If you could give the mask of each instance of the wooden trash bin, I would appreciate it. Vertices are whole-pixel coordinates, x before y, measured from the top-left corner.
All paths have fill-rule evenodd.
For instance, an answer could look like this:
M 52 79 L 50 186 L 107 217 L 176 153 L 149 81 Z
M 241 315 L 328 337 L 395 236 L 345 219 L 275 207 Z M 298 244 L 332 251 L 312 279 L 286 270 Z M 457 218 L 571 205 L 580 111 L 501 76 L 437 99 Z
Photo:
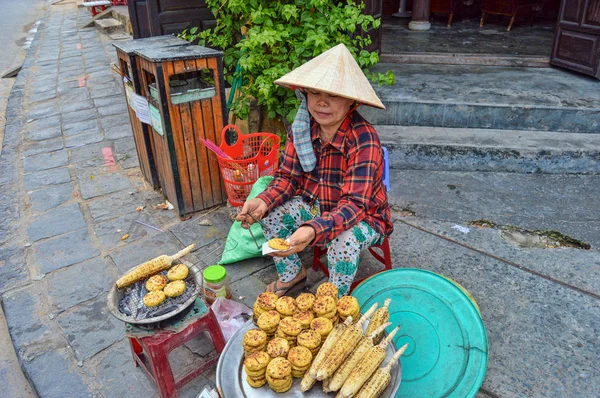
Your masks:
M 216 156 L 198 139 L 204 138 L 220 144 L 220 131 L 227 122 L 222 57 L 222 52 L 208 48 L 194 45 L 158 48 L 152 46 L 135 50 L 138 56 L 141 79 L 141 95 L 148 99 L 152 121 L 151 134 L 154 145 L 156 167 L 163 193 L 175 207 L 180 217 L 190 213 L 212 207 L 224 203 L 227 199 Z
M 128 41 L 117 41 L 112 43 L 116 49 L 118 60 L 118 67 L 122 75 L 123 86 L 127 101 L 130 120 L 137 152 L 142 174 L 155 190 L 160 187 L 159 179 L 156 171 L 154 151 L 151 134 L 148 125 L 141 122 L 138 118 L 132 103 L 131 94 L 134 93 L 141 95 L 141 82 L 138 62 L 134 51 L 139 48 L 153 46 L 164 47 L 189 44 L 184 40 L 171 35 L 167 35 Z

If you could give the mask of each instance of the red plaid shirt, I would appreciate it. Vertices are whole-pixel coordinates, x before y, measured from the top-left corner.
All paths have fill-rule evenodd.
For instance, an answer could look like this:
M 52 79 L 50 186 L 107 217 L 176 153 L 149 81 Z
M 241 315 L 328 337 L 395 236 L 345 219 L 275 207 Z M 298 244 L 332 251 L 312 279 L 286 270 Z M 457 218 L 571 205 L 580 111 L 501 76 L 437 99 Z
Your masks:
M 281 158 L 281 164 L 268 188 L 257 196 L 267 204 L 269 211 L 281 205 L 296 195 L 301 195 L 304 201 L 312 204 L 318 199 L 321 213 L 319 217 L 303 224 L 311 226 L 316 230 L 315 245 L 320 246 L 334 239 L 342 232 L 349 229 L 364 220 L 377 232 L 387 237 L 394 231 L 385 187 L 383 183 L 383 153 L 378 135 L 370 123 L 365 120 L 358 112 L 354 111 L 346 117 L 330 142 L 323 145 L 318 135 L 317 123 L 311 117 L 311 136 L 318 164 L 312 172 L 304 172 L 294 147 L 292 135 L 288 135 L 286 146 Z

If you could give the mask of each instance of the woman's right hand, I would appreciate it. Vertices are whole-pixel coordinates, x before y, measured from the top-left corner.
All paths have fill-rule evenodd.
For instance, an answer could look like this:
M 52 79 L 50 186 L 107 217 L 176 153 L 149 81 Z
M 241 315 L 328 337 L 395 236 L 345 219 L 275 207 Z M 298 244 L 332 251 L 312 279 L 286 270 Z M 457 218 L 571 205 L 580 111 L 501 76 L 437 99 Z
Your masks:
M 247 229 L 256 221 L 247 214 L 250 214 L 257 219 L 260 220 L 264 217 L 268 210 L 266 203 L 262 200 L 258 198 L 253 198 L 245 202 L 240 213 L 236 216 L 236 220 L 241 222 L 243 228 Z

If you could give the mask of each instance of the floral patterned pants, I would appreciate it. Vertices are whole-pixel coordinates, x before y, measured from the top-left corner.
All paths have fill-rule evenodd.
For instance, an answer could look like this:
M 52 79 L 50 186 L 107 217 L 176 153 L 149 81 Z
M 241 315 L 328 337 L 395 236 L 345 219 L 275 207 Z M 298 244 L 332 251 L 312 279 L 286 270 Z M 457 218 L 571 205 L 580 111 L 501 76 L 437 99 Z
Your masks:
M 350 229 L 343 232 L 337 237 L 327 244 L 327 259 L 329 271 L 329 281 L 335 284 L 338 288 L 340 296 L 345 295 L 348 291 L 356 274 L 360 259 L 360 252 L 373 245 L 381 242 L 382 236 L 365 222 L 362 221 Z M 289 237 L 298 229 L 299 225 L 320 215 L 319 204 L 310 205 L 302 200 L 298 195 L 272 211 L 263 220 L 269 229 L 263 231 L 267 239 L 278 237 L 284 239 Z M 294 279 L 301 271 L 301 263 L 299 255 L 295 253 L 287 257 L 273 257 L 280 282 L 288 282 Z

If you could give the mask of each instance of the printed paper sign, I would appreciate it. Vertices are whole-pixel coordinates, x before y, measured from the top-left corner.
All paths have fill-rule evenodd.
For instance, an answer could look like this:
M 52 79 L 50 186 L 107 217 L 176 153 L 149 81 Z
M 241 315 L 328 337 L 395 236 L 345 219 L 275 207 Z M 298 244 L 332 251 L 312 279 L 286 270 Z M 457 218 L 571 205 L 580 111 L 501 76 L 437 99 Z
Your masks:
M 146 124 L 151 124 L 151 120 L 150 116 L 149 105 L 147 99 L 135 93 L 132 93 L 132 97 L 135 111 L 137 116 L 140 121 Z
M 150 116 L 151 120 L 151 124 L 155 131 L 162 136 L 164 135 L 163 128 L 162 118 L 158 109 L 151 104 L 149 104 Z

